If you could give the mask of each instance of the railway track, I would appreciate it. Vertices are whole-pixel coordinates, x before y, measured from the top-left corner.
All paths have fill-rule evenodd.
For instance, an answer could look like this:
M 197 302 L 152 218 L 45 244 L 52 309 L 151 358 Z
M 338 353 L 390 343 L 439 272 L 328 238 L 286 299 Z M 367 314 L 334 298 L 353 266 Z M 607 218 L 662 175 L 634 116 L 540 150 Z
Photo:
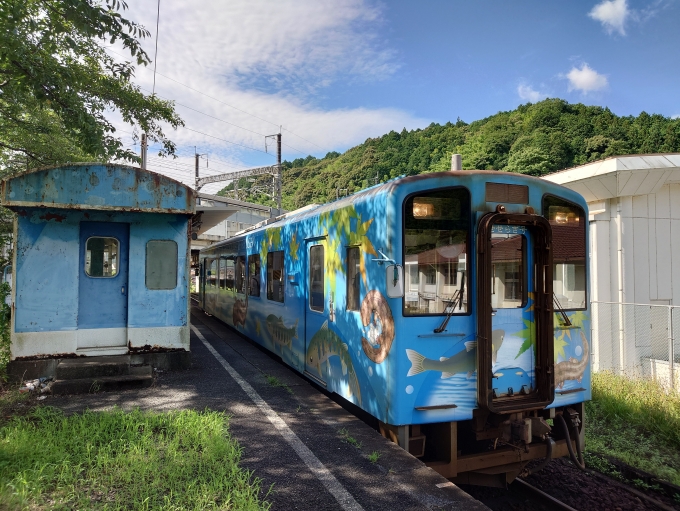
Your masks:
M 512 482 L 511 489 L 517 487 L 526 494 L 529 494 L 540 500 L 548 505 L 547 509 L 569 511 L 579 511 L 574 508 L 559 500 L 521 479 L 517 478 Z

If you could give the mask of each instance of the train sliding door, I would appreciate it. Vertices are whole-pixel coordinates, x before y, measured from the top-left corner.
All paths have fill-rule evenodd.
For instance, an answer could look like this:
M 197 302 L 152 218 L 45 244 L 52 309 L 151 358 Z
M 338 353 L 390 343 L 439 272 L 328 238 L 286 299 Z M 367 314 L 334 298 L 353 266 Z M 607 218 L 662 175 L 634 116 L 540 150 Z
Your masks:
M 305 281 L 307 301 L 305 305 L 305 372 L 312 377 L 325 385 L 327 378 L 324 369 L 328 370 L 329 366 L 326 362 L 332 354 L 331 345 L 329 341 L 330 336 L 327 318 L 325 311 L 326 306 L 325 291 L 325 245 L 322 239 L 307 240 L 306 250 L 307 272 Z
M 551 228 L 543 218 L 535 215 L 495 213 L 484 216 L 480 223 L 478 243 L 479 262 L 478 267 L 478 383 L 478 403 L 493 412 L 506 413 L 541 407 L 552 402 L 554 395 L 552 305 L 552 262 L 550 254 Z

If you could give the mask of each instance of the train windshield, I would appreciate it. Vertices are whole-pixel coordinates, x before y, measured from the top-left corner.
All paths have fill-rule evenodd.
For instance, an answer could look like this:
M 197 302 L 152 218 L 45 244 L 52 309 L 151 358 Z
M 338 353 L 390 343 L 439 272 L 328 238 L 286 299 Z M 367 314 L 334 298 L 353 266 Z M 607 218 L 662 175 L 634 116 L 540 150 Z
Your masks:
M 424 192 L 406 199 L 404 215 L 405 292 L 404 313 L 408 315 L 436 315 L 445 313 L 454 302 L 459 303 L 459 295 L 462 294 L 462 306 L 456 306 L 455 314 L 468 312 L 467 287 L 464 282 L 467 277 L 467 264 L 469 260 L 470 199 L 468 189 L 454 188 L 429 192 Z
M 546 196 L 543 201 L 543 214 L 548 220 L 552 229 L 553 251 L 553 292 L 562 309 L 586 309 L 586 303 L 586 218 L 583 209 L 570 202 L 551 196 Z

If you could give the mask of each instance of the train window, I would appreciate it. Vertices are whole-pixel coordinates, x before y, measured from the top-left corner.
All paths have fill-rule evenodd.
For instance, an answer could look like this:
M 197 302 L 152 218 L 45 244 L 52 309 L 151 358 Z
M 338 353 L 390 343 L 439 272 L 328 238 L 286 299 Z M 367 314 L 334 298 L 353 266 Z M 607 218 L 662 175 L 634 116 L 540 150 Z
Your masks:
M 260 297 L 260 254 L 248 255 L 248 273 L 249 277 L 248 286 L 248 294 L 251 296 Z
M 226 261 L 224 258 L 220 258 L 219 261 L 218 276 L 219 288 L 222 289 L 226 289 Z
M 309 305 L 311 310 L 322 312 L 324 311 L 324 248 L 321 244 L 310 247 L 309 266 Z
M 178 247 L 176 242 L 172 240 L 150 240 L 146 246 L 146 265 L 145 282 L 148 289 L 164 290 L 175 289 L 177 285 L 178 255 Z
M 405 280 L 404 315 L 428 315 L 443 314 L 452 302 L 456 302 L 456 313 L 468 313 L 466 269 L 469 258 L 468 242 L 470 227 L 470 196 L 467 189 L 458 187 L 426 193 L 420 193 L 407 199 L 404 204 L 404 236 L 405 272 L 408 276 Z
M 235 286 L 237 293 L 244 294 L 246 291 L 245 286 L 246 282 L 245 275 L 245 256 L 241 255 L 236 258 L 235 273 Z
M 284 251 L 276 251 L 267 253 L 267 299 L 284 303 L 284 283 L 283 276 Z
M 209 277 L 210 286 L 212 287 L 216 287 L 217 280 L 218 260 L 213 258 L 210 262 Z
M 347 279 L 346 306 L 347 310 L 360 310 L 360 251 L 359 247 L 349 247 L 347 250 Z
M 88 276 L 100 278 L 112 278 L 116 276 L 118 272 L 119 243 L 116 238 L 102 237 L 89 237 L 86 243 L 85 272 Z
M 521 233 L 505 232 L 504 226 L 495 226 L 492 228 L 491 241 L 492 277 L 491 286 L 491 305 L 493 309 L 522 307 L 525 303 L 525 283 L 526 237 Z
M 562 308 L 567 310 L 586 309 L 586 226 L 587 220 L 583 209 L 572 203 L 556 197 L 548 195 L 543 198 L 543 215 L 549 220 L 552 230 L 553 274 L 553 291 L 557 300 Z
M 227 290 L 234 290 L 235 284 L 235 259 L 233 256 L 229 256 L 225 258 L 220 261 L 225 264 L 225 286 Z

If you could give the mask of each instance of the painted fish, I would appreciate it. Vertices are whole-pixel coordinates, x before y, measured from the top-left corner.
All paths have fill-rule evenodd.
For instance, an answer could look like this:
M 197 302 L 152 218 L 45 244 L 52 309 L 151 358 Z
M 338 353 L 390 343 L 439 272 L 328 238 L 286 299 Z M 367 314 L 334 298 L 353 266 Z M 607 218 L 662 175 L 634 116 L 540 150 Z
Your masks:
M 583 355 L 580 361 L 573 359 L 555 364 L 555 384 L 558 388 L 562 388 L 566 380 L 576 380 L 580 382 L 589 363 L 589 344 L 583 332 L 580 332 L 582 340 L 583 350 Z
M 407 376 L 411 376 L 419 374 L 425 371 L 437 371 L 442 373 L 440 378 L 445 379 L 453 377 L 456 373 L 466 373 L 469 379 L 476 369 L 476 353 L 477 341 L 469 341 L 465 343 L 465 349 L 451 357 L 442 357 L 438 360 L 429 359 L 413 350 L 406 349 L 407 356 L 412 364 Z
M 293 338 L 298 338 L 297 331 L 298 319 L 296 319 L 295 325 L 291 327 L 286 327 L 281 316 L 278 317 L 270 313 L 266 320 L 266 327 L 272 338 L 279 346 L 291 348 Z
M 246 294 L 246 299 L 242 300 L 238 298 L 235 301 L 233 308 L 233 317 L 232 317 L 235 328 L 240 324 L 243 328 L 245 325 L 247 315 L 248 301 Z
M 361 394 L 358 379 L 353 364 L 349 350 L 348 344 L 342 341 L 340 337 L 328 327 L 328 320 L 326 320 L 320 329 L 313 336 L 309 343 L 306 354 L 308 366 L 314 368 L 323 380 L 323 375 L 321 369 L 321 365 L 327 362 L 333 356 L 339 357 L 341 364 L 343 375 L 348 375 L 350 393 L 356 397 L 359 404 L 361 403 Z
M 498 352 L 503 343 L 504 339 L 505 331 L 501 329 L 497 329 L 492 331 L 492 364 L 496 364 Z

